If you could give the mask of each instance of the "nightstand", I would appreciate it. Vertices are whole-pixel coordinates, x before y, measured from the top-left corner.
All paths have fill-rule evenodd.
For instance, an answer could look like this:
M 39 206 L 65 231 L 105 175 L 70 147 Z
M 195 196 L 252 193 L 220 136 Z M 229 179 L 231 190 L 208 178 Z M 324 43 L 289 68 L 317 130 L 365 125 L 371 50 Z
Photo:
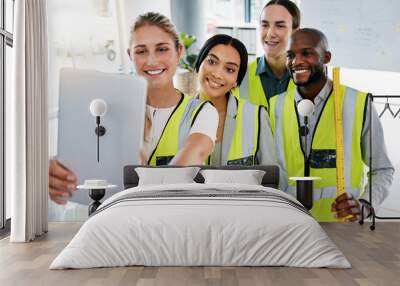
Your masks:
M 106 180 L 92 179 L 89 180 L 85 180 L 83 185 L 80 185 L 76 187 L 79 189 L 85 189 L 89 190 L 89 197 L 94 201 L 89 205 L 88 210 L 89 216 L 97 210 L 97 209 L 101 204 L 100 200 L 104 197 L 107 188 L 108 189 L 118 187 L 115 185 L 108 184 Z

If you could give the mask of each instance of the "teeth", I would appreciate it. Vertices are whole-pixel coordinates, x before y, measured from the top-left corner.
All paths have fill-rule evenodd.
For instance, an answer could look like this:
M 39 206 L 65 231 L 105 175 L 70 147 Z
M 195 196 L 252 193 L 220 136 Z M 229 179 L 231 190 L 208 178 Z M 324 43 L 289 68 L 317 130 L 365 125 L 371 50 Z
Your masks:
M 158 70 L 150 70 L 145 72 L 151 75 L 157 75 L 162 73 L 164 71 L 162 69 Z
M 214 88 L 218 88 L 223 86 L 223 85 L 209 79 L 208 78 L 209 85 Z
M 301 69 L 299 70 L 294 70 L 294 73 L 304 73 L 309 71 L 306 69 Z

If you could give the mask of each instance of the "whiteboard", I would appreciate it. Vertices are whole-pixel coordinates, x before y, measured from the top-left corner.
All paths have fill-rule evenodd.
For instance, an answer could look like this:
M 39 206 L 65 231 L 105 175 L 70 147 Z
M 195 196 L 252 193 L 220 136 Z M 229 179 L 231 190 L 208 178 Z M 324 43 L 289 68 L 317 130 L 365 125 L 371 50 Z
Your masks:
M 301 28 L 307 27 L 319 29 L 327 36 L 332 57 L 331 64 L 350 68 L 378 70 L 400 72 L 400 0 L 325 0 L 302 0 L 300 6 L 302 17 Z

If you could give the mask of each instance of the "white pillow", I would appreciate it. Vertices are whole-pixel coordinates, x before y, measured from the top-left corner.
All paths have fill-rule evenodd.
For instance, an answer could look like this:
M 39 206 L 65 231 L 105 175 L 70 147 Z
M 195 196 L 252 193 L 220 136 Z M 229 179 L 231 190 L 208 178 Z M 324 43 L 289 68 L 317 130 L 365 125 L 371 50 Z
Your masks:
M 266 172 L 262 170 L 223 170 L 207 169 L 205 170 L 201 170 L 200 172 L 204 178 L 206 183 L 231 183 L 242 184 L 257 185 L 261 185 L 262 179 Z
M 138 175 L 139 179 L 138 186 L 157 185 L 174 184 L 195 183 L 194 179 L 200 169 L 199 167 L 165 168 L 154 168 L 138 167 L 134 169 Z

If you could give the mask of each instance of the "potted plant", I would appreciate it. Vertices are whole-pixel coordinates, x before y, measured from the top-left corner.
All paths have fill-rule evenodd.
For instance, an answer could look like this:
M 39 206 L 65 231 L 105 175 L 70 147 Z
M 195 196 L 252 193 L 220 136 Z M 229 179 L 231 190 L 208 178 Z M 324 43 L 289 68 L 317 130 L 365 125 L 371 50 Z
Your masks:
M 180 60 L 179 69 L 176 75 L 176 81 L 175 83 L 176 87 L 184 93 L 190 95 L 195 95 L 197 91 L 197 76 L 195 70 L 195 63 L 197 58 L 197 54 L 193 53 L 190 48 L 197 40 L 193 35 L 189 35 L 182 31 L 179 36 L 180 40 L 184 47 L 184 53 Z

